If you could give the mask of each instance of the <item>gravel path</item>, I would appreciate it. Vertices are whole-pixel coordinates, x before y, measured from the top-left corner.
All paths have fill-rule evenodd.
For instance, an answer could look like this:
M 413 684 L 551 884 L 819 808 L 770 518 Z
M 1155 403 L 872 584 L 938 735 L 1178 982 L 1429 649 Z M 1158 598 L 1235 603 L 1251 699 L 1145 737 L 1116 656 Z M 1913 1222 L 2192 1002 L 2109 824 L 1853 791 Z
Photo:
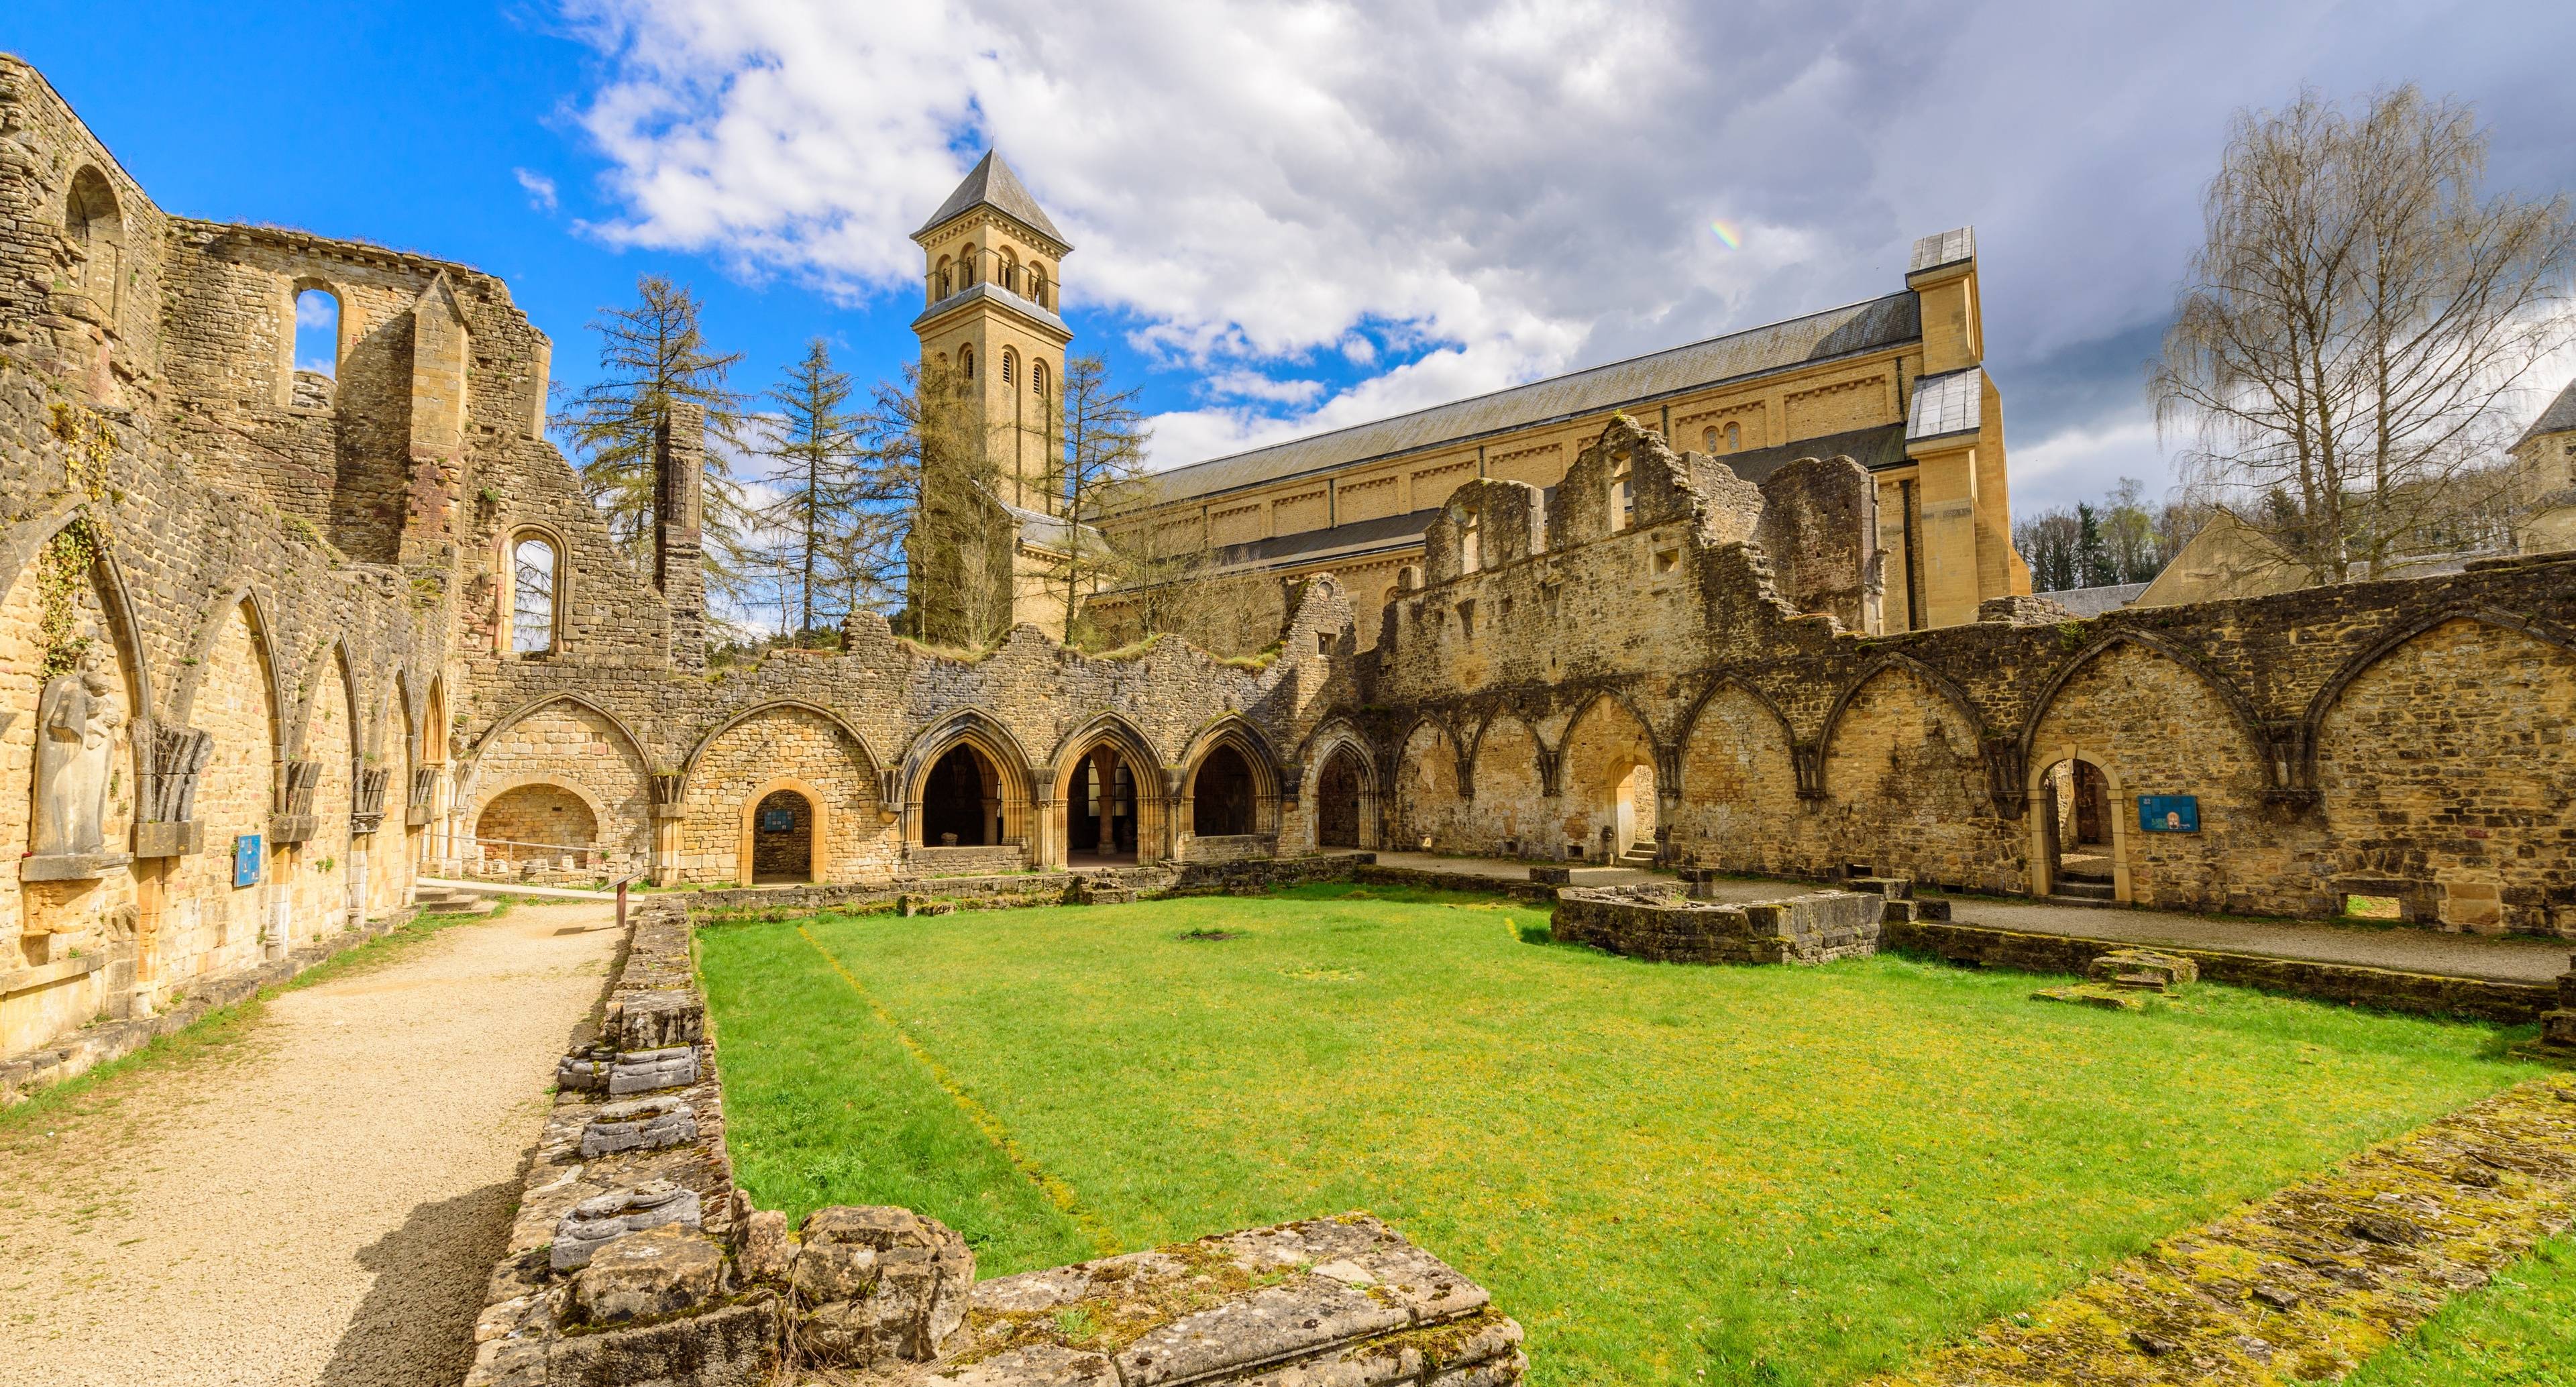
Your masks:
M 589 1020 L 616 944 L 611 908 L 584 903 L 517 907 L 499 920 L 451 928 L 382 963 L 277 997 L 239 1040 L 179 1064 L 118 1077 L 49 1125 L 0 1139 L 0 1383 L 215 1387 L 232 1384 L 454 1384 L 461 1379 L 489 1265 L 505 1244 L 520 1167 L 542 1121 L 553 1060 Z

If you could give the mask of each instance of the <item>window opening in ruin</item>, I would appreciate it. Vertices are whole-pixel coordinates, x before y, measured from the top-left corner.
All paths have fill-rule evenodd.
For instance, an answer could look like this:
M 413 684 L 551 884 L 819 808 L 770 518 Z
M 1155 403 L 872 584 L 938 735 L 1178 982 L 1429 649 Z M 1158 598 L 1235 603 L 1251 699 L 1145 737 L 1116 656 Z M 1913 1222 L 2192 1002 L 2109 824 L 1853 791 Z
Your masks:
M 523 654 L 553 651 L 556 637 L 557 554 L 553 546 L 543 539 L 524 536 L 513 544 L 511 554 L 513 596 L 512 607 L 511 650 Z
M 1658 550 L 1653 559 L 1653 572 L 1657 577 L 1671 574 L 1678 567 L 1679 549 Z
M 2343 915 L 2355 919 L 2400 921 L 2404 919 L 2403 902 L 2399 897 L 2347 894 L 2344 899 Z
M 82 255 L 74 270 L 74 281 L 91 300 L 113 317 L 123 274 L 124 226 L 111 185 L 96 167 L 83 167 L 75 176 L 66 200 L 65 233 Z
M 1318 632 L 1316 638 L 1316 647 L 1318 655 L 1330 655 L 1332 648 L 1333 638 L 1330 633 Z
M 1633 767 L 1617 782 L 1613 808 L 1613 823 L 1605 828 L 1605 860 L 1634 852 L 1653 853 L 1656 804 L 1656 791 L 1653 769 L 1641 762 Z
M 1463 638 L 1472 642 L 1475 632 L 1475 602 L 1471 600 L 1458 602 L 1457 607 Z
M 926 846 L 975 846 L 1001 842 L 998 774 L 990 761 L 972 746 L 960 745 L 945 753 L 934 765 L 922 789 L 922 844 Z
M 2042 829 L 2050 859 L 2050 890 L 2053 895 L 2110 901 L 2115 898 L 2113 815 L 2108 778 L 2099 766 L 2081 759 L 2070 759 L 2053 764 L 2045 773 Z
M 1497 622 L 1508 621 L 1514 612 L 1515 602 L 1513 598 L 1506 596 L 1501 599 L 1499 605 L 1497 613 Z
M 1361 795 L 1362 775 L 1355 753 L 1344 745 L 1336 749 L 1328 758 L 1318 779 L 1316 792 L 1317 840 L 1320 846 L 1357 848 L 1361 846 Z
M 811 803 L 798 791 L 781 789 L 764 796 L 753 809 L 752 858 L 749 883 L 812 881 L 814 813 Z
M 1631 494 L 1631 455 L 1624 452 L 1614 457 L 1614 468 L 1610 482 L 1610 516 L 1613 532 L 1625 531 L 1631 527 L 1633 519 L 1633 508 Z
M 297 291 L 295 298 L 294 368 L 299 374 L 311 373 L 335 379 L 339 352 L 340 302 L 333 293 L 325 289 L 308 288 Z
M 1220 744 L 1204 758 L 1193 781 L 1193 833 L 1200 836 L 1224 836 L 1254 833 L 1254 781 L 1248 764 L 1234 747 Z
M 1459 540 L 1460 573 L 1471 574 L 1479 571 L 1481 566 L 1481 536 L 1480 511 L 1470 508 L 1464 514 Z

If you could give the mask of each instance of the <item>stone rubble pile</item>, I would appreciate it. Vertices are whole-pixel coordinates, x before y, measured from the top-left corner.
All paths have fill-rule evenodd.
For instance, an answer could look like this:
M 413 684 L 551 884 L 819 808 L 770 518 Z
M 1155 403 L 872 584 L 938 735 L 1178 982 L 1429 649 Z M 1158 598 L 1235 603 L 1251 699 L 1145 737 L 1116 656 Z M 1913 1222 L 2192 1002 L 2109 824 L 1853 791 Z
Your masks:
M 2036 990 L 2031 999 L 2135 1012 L 2145 1009 L 2147 997 L 2165 995 L 2177 987 L 2195 983 L 2199 977 L 2197 962 L 2184 955 L 2140 948 L 2123 948 L 2100 954 L 2087 965 L 2087 982 Z
M 1653 883 L 1627 886 L 1560 888 L 1552 926 L 1554 938 L 1648 960 L 1691 963 L 1814 964 L 1875 954 L 1887 901 L 1879 895 L 1842 891 L 1817 892 L 1770 902 L 1738 905 L 1681 897 L 1670 884 Z

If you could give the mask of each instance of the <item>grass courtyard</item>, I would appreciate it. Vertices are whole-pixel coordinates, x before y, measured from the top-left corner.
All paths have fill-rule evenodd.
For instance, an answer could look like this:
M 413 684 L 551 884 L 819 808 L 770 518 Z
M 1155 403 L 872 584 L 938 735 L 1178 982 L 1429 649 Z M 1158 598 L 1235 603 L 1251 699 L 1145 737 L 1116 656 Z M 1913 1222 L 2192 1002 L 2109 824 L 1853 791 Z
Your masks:
M 1483 1283 L 1528 1330 L 1533 1382 L 1841 1383 L 1887 1367 L 2060 1290 L 2141 1246 L 2527 1076 L 2494 1029 L 2391 1017 L 2204 986 L 2143 1017 L 2029 1003 L 2033 980 L 1882 957 L 1814 969 L 1654 966 L 1544 942 L 1544 909 L 1439 893 L 1318 886 L 1258 899 L 1181 899 L 1122 906 L 710 926 L 700 933 L 702 972 L 720 1031 L 736 1173 L 765 1208 L 892 1202 L 959 1227 L 986 1277 L 1292 1218 L 1367 1207 Z

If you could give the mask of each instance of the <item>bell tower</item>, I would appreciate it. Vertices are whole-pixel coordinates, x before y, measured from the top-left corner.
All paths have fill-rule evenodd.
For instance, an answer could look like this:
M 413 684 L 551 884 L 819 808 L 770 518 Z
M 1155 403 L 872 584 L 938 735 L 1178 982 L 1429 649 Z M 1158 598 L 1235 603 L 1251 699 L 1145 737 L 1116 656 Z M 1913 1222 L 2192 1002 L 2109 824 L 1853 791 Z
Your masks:
M 1061 511 L 1061 498 L 1049 494 L 1047 478 L 1060 427 L 1059 393 L 1070 330 L 1058 315 L 1061 264 L 1071 247 L 996 151 L 989 151 L 913 238 L 924 250 L 925 309 L 914 322 L 925 366 L 941 364 L 959 381 L 991 462 L 997 499 L 1021 510 L 1053 515 Z

